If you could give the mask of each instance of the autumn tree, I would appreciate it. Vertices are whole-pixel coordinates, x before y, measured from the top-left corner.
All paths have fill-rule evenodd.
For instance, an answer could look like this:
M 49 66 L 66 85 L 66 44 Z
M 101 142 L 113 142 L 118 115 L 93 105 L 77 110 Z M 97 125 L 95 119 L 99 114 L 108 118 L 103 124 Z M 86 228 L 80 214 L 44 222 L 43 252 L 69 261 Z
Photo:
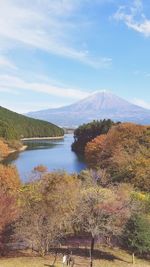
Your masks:
M 38 165 L 35 167 L 34 168 L 32 171 L 30 179 L 32 181 L 40 179 L 45 175 L 48 171 L 47 167 L 41 164 L 39 165 Z
M 8 230 L 6 233 L 6 228 L 12 224 L 13 223 L 14 223 L 17 218 L 19 214 L 19 210 L 17 202 L 17 196 L 13 193 L 12 195 L 11 193 L 7 191 L 7 192 L 1 189 L 0 190 L 0 254 L 3 255 L 7 250 L 6 243 L 7 241 L 10 237 L 10 233 Z
M 17 170 L 15 166 L 6 166 L 2 164 L 0 164 L 0 185 L 1 189 L 3 189 L 5 191 L 16 192 L 17 188 L 18 190 L 21 184 L 19 175 Z
M 149 192 L 150 184 L 150 180 L 149 176 L 150 170 L 150 131 L 149 127 L 145 126 L 138 125 L 131 123 L 126 123 L 113 126 L 107 134 L 105 140 L 101 144 L 101 138 L 93 141 L 97 147 L 90 150 L 93 144 L 92 143 L 88 144 L 86 153 L 86 157 L 90 166 L 90 163 L 94 168 L 107 169 L 108 174 L 111 176 L 111 181 L 118 182 L 127 182 L 131 183 L 138 188 Z M 89 155 L 88 152 L 88 147 L 89 149 Z
M 95 121 L 94 121 L 90 123 L 84 124 L 80 126 L 75 130 L 74 135 L 74 142 L 72 145 L 72 150 L 76 152 L 77 153 L 84 154 L 84 152 L 86 144 L 96 137 L 102 134 L 102 135 L 107 133 L 114 123 L 114 122 L 109 119 L 107 120 L 103 119 L 105 120 Z
M 89 167 L 94 168 L 95 168 L 95 164 L 97 161 L 97 159 L 103 148 L 103 144 L 106 138 L 106 135 L 101 135 L 95 138 L 90 142 L 88 142 L 85 148 L 85 159 Z
M 11 222 L 16 218 L 17 211 L 16 206 L 16 199 L 14 195 L 4 191 L 5 190 L 0 189 L 0 232 L 1 234 L 5 227 L 5 226 L 9 224 Z
M 6 250 L 5 248 L 5 244 L 6 234 L 4 237 L 4 234 L 6 227 L 12 223 L 17 219 L 19 212 L 18 201 L 17 203 L 18 197 L 18 191 L 21 185 L 19 177 L 17 171 L 15 167 L 9 166 L 0 165 L 0 245 L 2 254 Z
M 82 183 L 82 187 L 93 186 L 93 183 L 103 187 L 105 188 L 106 187 L 110 187 L 110 178 L 109 174 L 108 174 L 106 169 L 84 169 L 86 170 L 82 170 L 78 175 L 78 178 L 81 182 Z
M 90 260 L 90 266 L 93 267 L 93 257 L 94 245 L 96 237 L 105 236 L 109 236 L 113 234 L 119 234 L 122 230 L 123 226 L 130 215 L 130 198 L 128 193 L 121 188 L 113 189 L 105 189 L 99 186 L 95 185 L 95 186 L 85 188 L 81 191 L 77 206 L 76 215 L 73 221 L 79 228 L 81 232 L 88 233 L 91 237 Z
M 22 213 L 16 225 L 16 235 L 18 238 L 27 240 L 31 244 L 36 247 L 40 254 L 43 255 L 48 251 L 50 244 L 54 244 L 60 240 L 62 236 L 72 232 L 70 220 L 71 217 L 74 212 L 75 207 L 79 193 L 79 182 L 76 177 L 67 174 L 63 172 L 55 172 L 53 173 L 46 173 L 42 178 L 27 185 L 23 189 L 21 193 L 21 205 Z
M 5 143 L 5 141 L 1 139 L 0 140 L 0 159 L 1 161 L 4 157 L 8 156 L 9 152 L 9 149 L 7 143 Z

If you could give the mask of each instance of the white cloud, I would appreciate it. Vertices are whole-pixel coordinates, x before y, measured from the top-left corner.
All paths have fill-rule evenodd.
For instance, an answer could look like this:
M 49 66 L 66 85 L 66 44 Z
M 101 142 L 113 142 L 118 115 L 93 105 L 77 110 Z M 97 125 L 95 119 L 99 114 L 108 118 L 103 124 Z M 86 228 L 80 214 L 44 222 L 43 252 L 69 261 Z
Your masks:
M 13 69 L 17 69 L 17 68 L 14 63 L 13 64 L 10 60 L 3 56 L 0 56 L 0 68 L 6 68 Z
M 46 83 L 38 82 L 32 82 L 26 81 L 20 78 L 20 77 L 8 75 L 0 75 L 0 90 L 1 92 L 5 92 L 18 93 L 22 90 L 27 90 L 31 91 L 40 92 L 48 94 L 59 97 L 63 97 L 73 99 L 81 99 L 87 96 L 88 96 L 89 93 L 86 92 L 79 89 L 66 87 L 55 84 Z
M 111 58 L 103 57 L 98 59 L 93 56 L 88 52 L 75 47 L 77 46 L 75 44 L 77 41 L 75 35 L 76 30 L 80 28 L 80 22 L 73 23 L 70 18 L 82 5 L 86 4 L 88 0 L 79 1 L 79 0 L 74 1 L 74 0 L 32 0 L 28 1 L 22 0 L 19 1 L 15 0 L 0 0 L 0 42 L 4 43 L 3 48 L 11 49 L 15 46 L 21 46 L 30 47 L 43 50 L 47 52 L 76 60 L 96 68 L 109 66 L 113 60 Z
M 118 21 L 122 21 L 130 28 L 146 36 L 146 37 L 150 37 L 150 21 L 146 16 L 144 13 L 142 0 L 134 0 L 130 6 L 120 6 L 116 13 L 115 13 L 113 17 Z
M 140 106 L 147 109 L 150 109 L 150 103 L 147 102 L 142 99 L 134 98 L 134 100 L 132 102 L 136 105 Z
M 58 103 L 52 104 L 48 102 L 43 102 L 37 103 L 36 101 L 34 102 L 22 102 L 10 103 L 10 102 L 6 100 L 4 101 L 5 100 L 1 101 L 0 105 L 1 105 L 8 108 L 9 109 L 16 112 L 24 114 L 24 113 L 28 113 L 30 110 L 30 112 L 33 111 L 38 111 L 43 109 L 58 108 L 62 106 L 62 103 Z

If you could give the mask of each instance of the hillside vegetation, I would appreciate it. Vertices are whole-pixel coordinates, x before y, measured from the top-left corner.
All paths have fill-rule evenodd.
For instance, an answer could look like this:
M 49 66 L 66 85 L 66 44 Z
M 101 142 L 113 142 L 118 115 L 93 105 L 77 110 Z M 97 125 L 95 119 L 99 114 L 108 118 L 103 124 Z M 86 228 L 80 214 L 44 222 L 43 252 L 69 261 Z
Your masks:
M 150 218 L 150 195 L 141 193 L 124 184 L 120 184 L 108 187 L 102 187 L 96 173 L 85 170 L 77 175 L 71 175 L 60 171 L 51 173 L 42 165 L 35 167 L 32 173 L 34 180 L 33 179 L 27 184 L 22 184 L 18 176 L 16 168 L 12 166 L 6 166 L 0 165 L 0 210 L 2 214 L 0 217 L 0 256 L 5 256 L 10 253 L 14 247 L 14 243 L 19 244 L 22 239 L 26 249 L 32 247 L 32 252 L 44 257 L 50 252 L 52 247 L 58 251 L 58 245 L 63 244 L 67 249 L 68 245 L 78 248 L 78 254 L 73 254 L 77 263 L 77 255 L 84 256 L 82 248 L 79 249 L 77 239 L 84 249 L 86 247 L 87 264 L 83 265 L 79 262 L 81 266 L 88 266 L 90 262 L 90 267 L 97 266 L 126 266 L 127 262 L 132 263 L 132 257 L 126 254 L 119 263 L 118 249 L 114 251 L 110 250 L 104 251 L 98 251 L 98 245 L 102 245 L 122 248 L 142 258 L 148 259 L 150 252 L 150 232 L 149 228 Z M 7 259 L 4 259 L 5 266 L 9 266 Z M 100 264 L 95 264 L 96 259 L 100 260 Z M 14 266 L 18 266 L 14 258 Z M 18 251 L 13 251 L 15 257 Z M 31 266 L 35 266 L 31 261 Z M 58 261 L 55 266 L 59 266 Z M 25 261 L 29 261 L 26 257 Z M 116 256 L 113 254 L 116 251 Z M 139 261 L 135 258 L 137 263 Z M 72 240 L 70 244 L 69 240 Z
M 142 126 L 130 123 L 114 124 L 104 121 L 97 124 L 99 133 L 97 138 L 86 144 L 85 151 L 86 160 L 91 169 L 82 170 L 79 174 L 71 174 L 61 171 L 49 172 L 45 166 L 40 165 L 35 167 L 32 172 L 28 183 L 24 184 L 20 181 L 16 168 L 12 166 L 8 166 L 0 165 L 0 256 L 2 257 L 12 254 L 17 257 L 17 247 L 19 250 L 21 244 L 27 249 L 32 249 L 32 255 L 42 256 L 42 259 L 52 252 L 58 251 L 58 244 L 68 249 L 68 254 L 72 251 L 75 258 L 75 265 L 95 267 L 104 266 L 131 266 L 131 262 L 138 266 L 147 267 L 150 254 L 150 182 L 149 174 L 150 172 L 150 153 L 149 149 L 150 143 L 150 130 L 148 126 Z M 28 266 L 25 262 L 31 260 L 27 258 L 17 264 L 15 256 L 13 262 L 15 266 Z M 0 263 L 4 266 L 11 266 L 9 259 L 3 258 L 3 264 L 0 259 Z M 7 143 L 1 145 L 7 154 Z M 29 266 L 42 266 L 31 261 Z M 59 267 L 61 263 L 57 261 L 52 266 Z M 82 253 L 83 251 L 81 244 L 87 251 L 86 255 Z M 97 134 L 97 127 L 92 127 L 93 131 Z M 78 247 L 79 254 L 72 249 Z M 107 249 L 101 251 L 100 245 Z M 88 132 L 86 126 L 84 129 L 86 133 Z M 86 263 L 84 255 L 88 257 Z M 127 252 L 120 253 L 122 249 Z M 90 132 L 94 136 L 90 126 Z M 70 257 L 74 263 L 74 258 Z M 80 256 L 79 262 L 77 257 Z
M 108 181 L 115 182 L 127 182 L 133 184 L 135 187 L 145 191 L 150 191 L 150 176 L 149 178 L 150 170 L 150 127 L 138 125 L 130 123 L 124 123 L 112 127 L 107 134 L 98 136 L 93 140 L 86 145 L 85 152 L 85 157 L 89 167 L 95 169 L 99 169 L 105 171 Z
M 13 139 L 27 138 L 36 137 L 47 137 L 62 136 L 64 133 L 63 129 L 62 129 L 55 125 L 47 122 L 30 118 L 27 117 L 11 111 L 2 107 L 0 107 L 0 137 L 2 137 L 8 140 Z
M 94 139 L 96 137 L 102 134 L 106 134 L 109 130 L 114 124 L 114 122 L 109 119 L 107 120 L 103 119 L 105 120 L 95 121 L 95 120 L 89 123 L 85 124 L 82 125 L 77 128 L 74 133 L 74 142 L 72 145 L 72 150 L 77 153 L 82 154 L 84 154 L 85 147 L 87 143 Z

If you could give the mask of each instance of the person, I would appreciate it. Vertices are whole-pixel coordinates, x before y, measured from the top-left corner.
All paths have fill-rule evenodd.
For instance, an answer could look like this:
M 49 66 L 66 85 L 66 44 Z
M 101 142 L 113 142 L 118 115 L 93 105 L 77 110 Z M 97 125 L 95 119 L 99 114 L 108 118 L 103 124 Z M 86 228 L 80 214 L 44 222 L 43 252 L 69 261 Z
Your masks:
M 67 261 L 67 255 L 64 254 L 63 256 L 63 260 L 62 261 L 63 265 L 62 266 L 64 267 L 66 265 Z
M 72 250 L 71 253 L 68 255 L 67 260 L 67 266 L 69 266 L 73 267 L 75 263 L 74 264 L 74 259 L 72 255 Z
M 68 254 L 67 257 L 66 262 L 68 267 L 69 265 L 70 267 L 70 254 Z
M 73 267 L 75 263 L 74 259 L 71 255 L 69 262 L 69 266 Z

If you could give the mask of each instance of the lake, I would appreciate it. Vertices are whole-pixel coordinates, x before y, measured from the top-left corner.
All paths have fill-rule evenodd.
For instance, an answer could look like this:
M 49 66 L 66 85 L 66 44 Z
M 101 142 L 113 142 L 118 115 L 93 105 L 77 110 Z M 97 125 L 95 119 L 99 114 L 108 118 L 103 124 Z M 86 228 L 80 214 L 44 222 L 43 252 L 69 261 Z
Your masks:
M 73 135 L 71 134 L 66 134 L 63 140 L 45 140 L 27 141 L 23 143 L 28 145 L 28 149 L 25 151 L 19 153 L 15 153 L 9 156 L 5 162 L 5 163 L 10 164 L 10 163 L 16 165 L 17 168 L 21 178 L 24 182 L 28 181 L 31 175 L 33 168 L 41 164 L 47 167 L 49 171 L 62 170 L 64 170 L 70 173 L 78 172 L 78 173 L 82 170 L 86 168 L 86 165 L 81 157 L 77 156 L 74 152 L 71 151 L 71 145 L 73 141 Z

